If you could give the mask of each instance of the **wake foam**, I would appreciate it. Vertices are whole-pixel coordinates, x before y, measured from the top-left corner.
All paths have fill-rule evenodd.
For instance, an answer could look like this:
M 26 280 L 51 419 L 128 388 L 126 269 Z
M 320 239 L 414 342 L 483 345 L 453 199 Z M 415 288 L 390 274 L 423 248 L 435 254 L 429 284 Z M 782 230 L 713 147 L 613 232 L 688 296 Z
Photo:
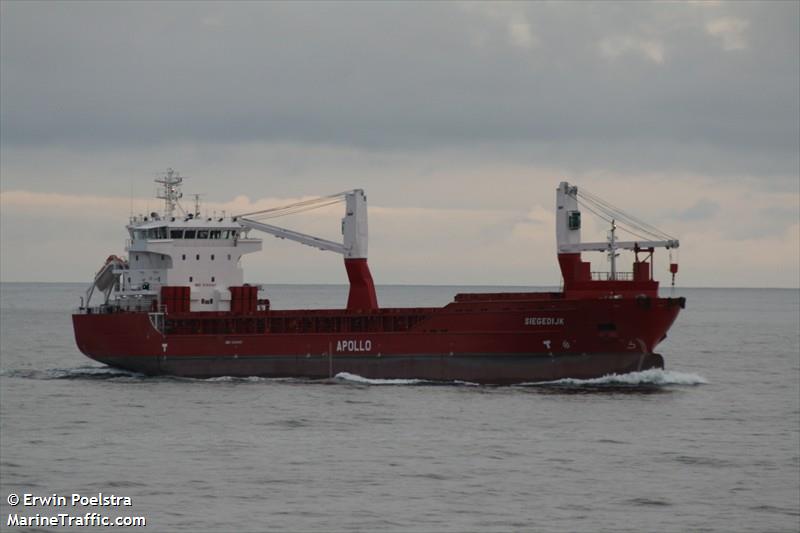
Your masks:
M 274 378 L 254 376 L 241 377 L 239 376 L 218 376 L 220 377 L 202 378 L 179 378 L 183 380 L 200 382 L 217 383 L 256 383 L 279 382 L 292 382 L 297 380 L 294 378 Z M 163 378 L 173 376 L 158 376 Z
M 217 383 L 265 383 L 274 382 L 301 383 L 311 383 L 320 381 L 298 378 L 238 377 L 226 376 L 201 379 L 172 376 L 163 376 L 149 377 L 141 373 L 105 366 L 85 366 L 72 368 L 58 368 L 41 370 L 33 369 L 11 369 L 0 371 L 0 375 L 6 377 L 45 380 L 139 380 L 146 379 Z M 695 386 L 709 383 L 704 377 L 696 374 L 658 369 L 649 369 L 644 371 L 621 374 L 612 374 L 597 378 L 587 379 L 566 378 L 561 380 L 521 383 L 517 386 L 538 387 L 594 387 L 601 388 L 649 386 Z M 437 381 L 421 379 L 375 379 L 345 372 L 340 372 L 333 377 L 334 381 L 368 385 L 438 385 L 481 386 L 475 383 L 463 381 Z
M 525 383 L 524 386 L 558 385 L 563 386 L 640 386 L 645 385 L 666 386 L 670 385 L 693 386 L 709 383 L 704 377 L 694 374 L 654 368 L 642 371 L 625 374 L 612 374 L 597 378 L 587 379 L 576 379 L 568 378 L 552 381 Z
M 471 386 L 480 386 L 479 384 L 470 382 L 457 380 L 447 381 L 430 380 L 426 379 L 398 379 L 400 378 L 390 379 L 368 378 L 359 375 L 346 372 L 340 372 L 334 376 L 333 380 L 348 382 L 371 385 L 448 385 Z
M 94 379 L 99 380 L 121 378 L 145 378 L 144 374 L 105 366 L 100 367 L 92 366 L 82 366 L 84 367 L 66 368 L 57 368 L 41 370 L 33 369 L 15 369 L 3 371 L 0 375 L 8 377 L 45 380 L 74 379 Z
M 340 372 L 334 376 L 334 379 L 344 381 L 363 384 L 376 385 L 412 385 L 426 383 L 430 383 L 429 381 L 418 379 L 376 379 L 366 378 L 359 375 L 353 374 L 346 372 Z

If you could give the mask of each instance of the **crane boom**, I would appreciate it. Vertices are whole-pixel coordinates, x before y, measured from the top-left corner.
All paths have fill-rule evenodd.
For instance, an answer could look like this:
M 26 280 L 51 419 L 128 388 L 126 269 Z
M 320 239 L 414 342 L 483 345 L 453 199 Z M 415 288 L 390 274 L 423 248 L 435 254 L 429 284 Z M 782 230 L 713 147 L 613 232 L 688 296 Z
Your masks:
M 561 181 L 556 194 L 556 237 L 558 258 L 565 289 L 569 294 L 595 296 L 600 291 L 612 296 L 621 291 L 640 291 L 636 294 L 657 294 L 658 283 L 653 279 L 653 254 L 655 248 L 665 248 L 670 251 L 670 272 L 674 275 L 677 271 L 677 263 L 673 263 L 671 253 L 680 246 L 679 240 L 630 214 L 626 213 L 604 200 L 586 191 L 579 192 L 577 187 Z M 581 242 L 581 207 L 611 224 L 606 242 Z M 592 272 L 592 263 L 583 261 L 581 252 L 605 252 L 608 256 L 610 272 Z M 635 254 L 632 272 L 617 272 L 618 250 L 631 250 Z M 617 241 L 616 233 L 618 228 L 642 240 Z M 647 254 L 641 259 L 639 253 Z
M 558 248 L 558 252 L 563 253 L 575 253 L 585 251 L 611 251 L 611 249 L 642 250 L 649 248 L 665 248 L 670 249 L 679 247 L 679 240 L 666 240 L 664 241 L 615 241 L 613 244 L 609 242 L 583 243 L 571 244 L 559 244 Z
M 280 227 L 244 218 L 239 218 L 238 221 L 244 227 L 264 232 L 272 235 L 278 238 L 287 239 L 325 251 L 331 251 L 345 255 L 346 250 L 343 244 L 338 243 L 321 238 Z
M 342 221 L 343 243 L 338 243 L 322 238 L 254 220 L 248 216 L 254 217 L 265 212 L 248 213 L 244 216 L 237 217 L 237 221 L 245 228 L 261 231 L 279 238 L 290 240 L 325 251 L 331 251 L 343 255 L 346 269 L 350 283 L 350 291 L 347 307 L 352 310 L 378 309 L 375 287 L 367 263 L 368 235 L 366 195 L 362 189 L 355 189 L 341 194 L 345 197 L 346 211 Z M 275 208 L 264 211 L 273 213 L 284 208 Z M 326 201 L 333 197 L 325 197 Z
M 258 215 L 258 212 L 238 217 L 238 221 L 242 226 L 267 233 L 276 237 L 290 240 L 326 251 L 332 251 L 341 254 L 347 258 L 366 258 L 368 245 L 368 229 L 366 196 L 362 189 L 355 189 L 340 194 L 345 197 L 346 207 L 346 213 L 342 220 L 343 243 L 338 243 L 322 238 L 254 220 L 248 216 Z M 266 210 L 273 211 L 276 209 Z

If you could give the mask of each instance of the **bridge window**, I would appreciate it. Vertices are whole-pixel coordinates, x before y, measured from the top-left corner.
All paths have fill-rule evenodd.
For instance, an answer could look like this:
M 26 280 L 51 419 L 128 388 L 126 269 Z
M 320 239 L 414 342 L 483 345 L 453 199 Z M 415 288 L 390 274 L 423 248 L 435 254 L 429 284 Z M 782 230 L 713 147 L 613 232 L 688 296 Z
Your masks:
M 215 277 L 213 276 L 212 275 L 211 280 L 212 283 L 215 282 Z
M 196 256 L 196 260 L 200 260 L 200 256 L 198 253 Z
M 195 239 L 196 231 L 194 230 L 186 230 L 184 233 L 184 239 Z
M 219 230 L 211 230 L 209 233 L 209 238 L 214 239 L 220 239 L 221 237 L 221 231 Z
M 183 230 L 176 230 L 174 229 L 170 231 L 170 238 L 173 239 L 182 239 L 183 237 Z
M 207 239 L 209 234 L 209 231 L 207 230 L 198 230 L 197 233 L 197 238 L 200 239 Z
M 184 254 L 182 254 L 182 260 L 186 260 L 186 255 Z

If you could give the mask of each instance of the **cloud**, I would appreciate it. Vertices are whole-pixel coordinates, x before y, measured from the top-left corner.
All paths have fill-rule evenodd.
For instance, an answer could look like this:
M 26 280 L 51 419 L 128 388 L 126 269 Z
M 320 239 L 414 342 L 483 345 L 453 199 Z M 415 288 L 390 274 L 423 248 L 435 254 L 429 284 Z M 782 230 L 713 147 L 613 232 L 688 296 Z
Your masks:
M 731 17 L 725 17 L 712 20 L 706 23 L 706 30 L 708 34 L 718 39 L 723 49 L 727 51 L 740 50 L 748 48 L 748 44 L 746 36 L 750 24 L 747 20 Z
M 789 269 L 768 279 L 769 284 L 797 285 L 796 247 L 791 239 L 798 209 L 800 164 L 799 3 L 500 3 L 342 3 L 78 2 L 62 3 L 0 2 L 0 188 L 3 279 L 84 278 L 96 259 L 121 248 L 132 195 L 135 211 L 148 212 L 161 204 L 150 197 L 154 174 L 170 165 L 189 175 L 186 193 L 201 193 L 210 211 L 238 212 L 357 187 L 367 189 L 372 207 L 372 253 L 380 282 L 558 283 L 550 213 L 555 183 L 566 178 L 681 238 L 693 267 L 681 273 L 689 284 L 757 285 L 765 282 L 756 262 L 732 262 L 721 275 L 716 257 L 731 257 L 740 246 L 768 242 L 773 260 Z M 267 253 L 252 258 L 253 277 L 286 281 L 341 281 L 341 260 L 272 239 Z M 339 213 L 334 209 L 286 221 L 300 231 L 337 233 Z M 586 238 L 605 239 L 606 224 L 586 221 Z M 36 247 L 18 229 L 37 227 Z M 52 257 L 70 257 L 57 271 L 47 266 Z
M 707 198 L 700 198 L 698 201 L 688 208 L 683 210 L 675 215 L 678 219 L 690 221 L 705 220 L 709 219 L 718 212 L 720 207 L 719 204 Z
M 20 190 L 0 191 L 0 205 L 6 213 L 13 212 L 22 212 L 31 214 L 42 213 L 73 213 L 79 216 L 100 217 L 113 213 L 126 212 L 133 205 L 138 212 L 143 212 L 147 207 L 147 203 L 151 204 L 155 201 L 138 198 L 108 197 L 89 195 L 80 195 L 57 193 L 43 193 Z
M 524 21 L 520 21 L 518 22 L 513 22 L 509 23 L 509 36 L 512 43 L 517 46 L 523 48 L 530 48 L 534 43 L 534 38 L 531 32 L 530 25 Z
M 512 46 L 524 49 L 529 49 L 536 45 L 537 39 L 533 32 L 525 4 L 518 2 L 494 1 L 496 2 L 462 2 L 457 5 L 467 13 L 475 13 L 493 22 L 499 22 L 506 35 L 506 41 Z M 486 45 L 485 37 L 480 40 L 481 45 Z
M 798 261 L 800 254 L 800 224 L 795 223 L 766 237 L 762 236 L 740 239 L 711 228 L 699 228 L 683 238 L 680 253 L 682 284 L 687 284 L 687 276 L 699 275 L 710 278 L 716 277 L 717 281 L 714 285 L 724 287 L 798 287 L 800 268 Z
M 616 59 L 625 54 L 632 53 L 639 55 L 655 63 L 663 63 L 665 58 L 664 44 L 658 41 L 643 39 L 631 36 L 615 36 L 603 39 L 598 45 L 601 55 L 608 59 Z
M 703 14 L 712 18 L 707 29 L 696 7 L 680 4 L 624 4 L 472 3 L 390 4 L 162 3 L 5 3 L 2 8 L 0 91 L 3 95 L 0 141 L 5 149 L 66 147 L 80 152 L 129 150 L 168 145 L 293 144 L 361 149 L 371 151 L 491 150 L 512 145 L 526 148 L 539 159 L 550 157 L 560 164 L 648 167 L 650 147 L 670 153 L 671 165 L 687 171 L 705 171 L 712 164 L 731 172 L 747 164 L 765 173 L 794 172 L 798 165 L 798 87 L 796 3 L 751 5 L 725 4 Z M 728 48 L 750 43 L 750 54 L 721 54 L 718 46 L 709 46 L 709 31 Z

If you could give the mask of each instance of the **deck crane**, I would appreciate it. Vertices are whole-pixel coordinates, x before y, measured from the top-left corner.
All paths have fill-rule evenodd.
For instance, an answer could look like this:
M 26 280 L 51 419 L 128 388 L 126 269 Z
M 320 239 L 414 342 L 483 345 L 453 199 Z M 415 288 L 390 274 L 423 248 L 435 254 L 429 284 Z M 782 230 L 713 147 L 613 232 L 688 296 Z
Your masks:
M 557 190 L 556 200 L 557 210 L 556 217 L 557 251 L 565 288 L 572 289 L 577 293 L 588 288 L 587 283 L 592 283 L 591 287 L 604 287 L 611 294 L 616 294 L 629 290 L 624 282 L 632 281 L 638 284 L 633 292 L 643 289 L 657 295 L 657 283 L 653 281 L 652 260 L 654 248 L 665 248 L 670 251 L 670 269 L 673 287 L 678 264 L 672 261 L 671 250 L 677 250 L 680 244 L 677 239 L 625 212 L 585 190 L 580 190 L 566 182 L 561 182 Z M 581 242 L 581 207 L 611 224 L 607 242 Z M 590 272 L 590 263 L 582 261 L 581 252 L 607 252 L 610 263 L 610 273 Z M 636 256 L 633 272 L 617 272 L 617 250 L 632 250 Z M 641 240 L 621 241 L 616 238 L 618 227 Z M 649 254 L 644 260 L 639 260 L 639 253 Z M 600 279 L 592 279 L 598 274 Z
M 237 215 L 233 218 L 244 227 L 326 251 L 331 251 L 343 255 L 350 286 L 347 306 L 347 310 L 378 310 L 377 298 L 373 280 L 367 262 L 368 229 L 367 214 L 367 199 L 363 189 L 355 189 L 328 196 L 299 202 L 285 206 Z M 256 218 L 266 219 L 311 210 L 341 202 L 344 198 L 346 210 L 342 222 L 343 243 L 340 243 L 262 222 Z

